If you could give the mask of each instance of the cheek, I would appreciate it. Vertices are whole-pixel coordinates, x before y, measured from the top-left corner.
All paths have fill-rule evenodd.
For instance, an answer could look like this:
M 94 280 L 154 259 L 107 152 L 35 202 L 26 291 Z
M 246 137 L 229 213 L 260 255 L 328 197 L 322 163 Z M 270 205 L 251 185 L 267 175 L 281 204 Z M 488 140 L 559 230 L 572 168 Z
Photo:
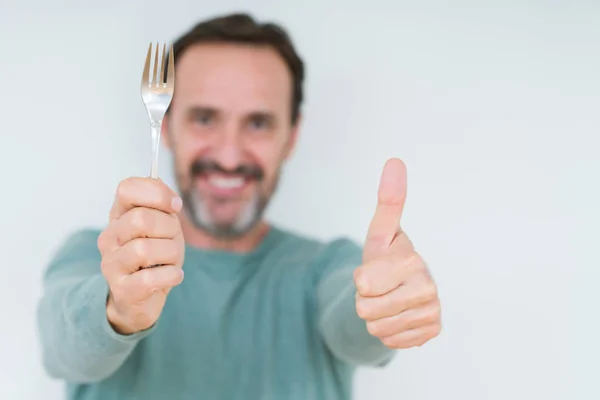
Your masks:
M 266 181 L 271 182 L 277 174 L 284 155 L 284 146 L 281 144 L 273 140 L 256 141 L 248 145 L 247 150 L 253 160 L 259 163 L 265 174 Z
M 191 135 L 183 133 L 177 136 L 173 148 L 174 161 L 179 172 L 189 173 L 190 165 L 209 147 L 209 143 L 201 138 L 194 137 Z
M 190 168 L 192 164 L 197 157 L 202 148 L 195 148 L 193 142 L 188 143 L 181 141 L 176 144 L 177 145 L 172 147 L 172 163 L 179 188 L 184 191 L 191 189 L 192 184 Z
M 189 165 L 189 162 L 196 158 L 206 147 L 210 145 L 207 137 L 197 133 L 194 129 L 194 126 L 181 115 L 175 112 L 169 122 L 169 131 L 171 148 L 176 158 L 175 160 L 178 166 L 182 165 L 184 166 Z

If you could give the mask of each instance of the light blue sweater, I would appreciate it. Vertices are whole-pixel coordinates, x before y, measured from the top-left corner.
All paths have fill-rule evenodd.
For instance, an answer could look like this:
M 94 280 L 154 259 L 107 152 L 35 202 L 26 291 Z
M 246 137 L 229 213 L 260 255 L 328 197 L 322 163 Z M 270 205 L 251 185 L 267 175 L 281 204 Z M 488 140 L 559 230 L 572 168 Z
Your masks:
M 138 399 L 149 400 L 215 400 L 219 399 L 270 400 L 346 400 L 352 397 L 352 377 L 355 367 L 361 365 L 377 366 L 386 364 L 394 353 L 367 332 L 365 322 L 356 315 L 353 270 L 361 263 L 361 248 L 345 238 L 322 244 L 273 226 L 262 244 L 250 254 L 237 254 L 186 247 L 183 283 L 172 290 L 157 324 L 143 332 L 128 336 L 117 334 L 107 322 L 105 309 L 108 287 L 100 271 L 100 256 L 97 246 L 98 231 L 80 231 L 68 238 L 48 267 L 44 279 L 44 292 L 38 308 L 38 324 L 44 365 L 49 375 L 67 382 L 67 399 L 86 400 Z

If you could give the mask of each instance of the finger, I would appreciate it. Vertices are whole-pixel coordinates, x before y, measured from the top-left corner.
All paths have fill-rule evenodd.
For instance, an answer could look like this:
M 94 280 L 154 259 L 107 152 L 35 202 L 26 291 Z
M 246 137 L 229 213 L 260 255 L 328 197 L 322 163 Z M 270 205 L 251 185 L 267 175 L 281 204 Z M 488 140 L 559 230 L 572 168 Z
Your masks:
M 127 212 L 120 218 L 115 223 L 114 235 L 116 236 L 116 241 L 119 247 L 136 238 L 174 239 L 181 231 L 180 222 L 176 215 L 167 213 L 156 209 L 141 207 L 135 207 Z
M 433 324 L 395 334 L 391 336 L 381 338 L 382 343 L 388 347 L 394 349 L 406 349 L 412 347 L 420 346 L 439 335 L 441 331 L 441 325 L 438 323 Z
M 116 237 L 114 234 L 114 225 L 116 221 L 111 221 L 108 225 L 106 229 L 99 234 L 97 241 L 97 246 L 101 255 L 104 258 L 106 254 L 111 254 L 119 248 Z
M 110 212 L 110 220 L 119 219 L 125 213 L 135 207 L 143 207 L 152 208 L 169 213 L 177 213 L 181 210 L 182 204 L 182 199 L 161 180 L 148 178 L 129 178 L 122 181 L 118 186 L 113 205 Z
M 399 251 L 388 255 L 374 259 L 356 268 L 354 272 L 354 278 L 355 284 L 360 295 L 366 297 L 375 297 L 383 295 L 402 285 L 411 276 L 420 270 L 424 269 L 424 263 L 420 256 L 415 252 L 411 252 L 403 253 Z
M 436 301 L 424 306 L 407 310 L 399 314 L 389 317 L 367 322 L 367 329 L 371 335 L 382 338 L 394 335 L 402 332 L 419 328 L 437 323 L 439 323 L 441 315 L 440 303 Z
M 389 249 L 389 252 L 399 252 L 405 254 L 409 254 L 414 253 L 415 249 L 413 243 L 405 232 L 400 229 Z
M 370 253 L 368 258 L 375 256 L 379 250 L 387 248 L 392 242 L 399 231 L 400 227 L 400 222 L 404 207 L 406 196 L 407 181 L 406 172 L 406 168 L 403 162 L 398 159 L 391 159 L 385 164 L 381 178 L 378 193 L 378 202 L 375 213 L 369 226 L 365 245 L 369 250 Z
M 154 265 L 181 265 L 183 261 L 183 250 L 179 240 L 168 239 L 138 238 L 130 241 L 106 257 L 102 263 L 102 268 L 106 278 L 131 274 L 144 268 Z
M 127 293 L 128 299 L 133 303 L 143 301 L 155 293 L 161 291 L 167 291 L 181 283 L 184 276 L 183 269 L 178 266 L 172 265 L 167 265 L 158 267 L 143 269 L 132 274 L 125 276 L 122 280 L 118 290 L 122 290 L 124 294 Z
M 419 282 L 409 282 L 382 296 L 376 297 L 364 297 L 359 294 L 356 297 L 356 310 L 359 317 L 367 321 L 372 321 L 396 315 L 413 308 L 416 308 L 426 304 L 437 300 L 437 287 L 432 283 L 421 278 L 420 277 Z
M 155 209 L 143 207 L 135 207 L 124 214 L 121 218 L 111 221 L 108 226 L 100 235 L 98 239 L 98 247 L 102 255 L 108 254 L 113 252 L 131 240 L 138 238 L 158 238 L 169 239 L 174 238 L 181 233 L 179 218 L 174 214 L 169 214 Z

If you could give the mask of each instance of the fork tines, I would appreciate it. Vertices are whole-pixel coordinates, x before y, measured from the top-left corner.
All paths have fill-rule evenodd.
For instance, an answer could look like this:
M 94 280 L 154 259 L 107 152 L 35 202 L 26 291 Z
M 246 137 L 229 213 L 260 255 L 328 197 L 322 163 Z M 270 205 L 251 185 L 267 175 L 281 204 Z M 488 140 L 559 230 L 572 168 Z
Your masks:
M 150 87 L 165 87 L 167 86 L 172 87 L 174 83 L 174 65 L 173 46 L 169 45 L 169 50 L 167 53 L 167 46 L 165 42 L 162 47 L 162 52 L 158 43 L 153 48 L 153 43 L 150 43 L 142 76 L 142 85 L 146 85 Z M 153 72 L 151 76 L 151 63 L 154 53 Z

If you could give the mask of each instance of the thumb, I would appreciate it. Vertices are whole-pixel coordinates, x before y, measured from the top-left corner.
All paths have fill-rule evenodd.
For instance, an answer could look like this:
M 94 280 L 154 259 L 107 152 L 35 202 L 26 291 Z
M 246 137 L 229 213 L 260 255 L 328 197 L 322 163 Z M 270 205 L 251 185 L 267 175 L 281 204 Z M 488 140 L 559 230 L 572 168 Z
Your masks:
M 400 223 L 405 203 L 407 187 L 407 177 L 405 164 L 399 159 L 392 158 L 387 161 L 382 172 L 378 193 L 378 203 L 367 233 L 364 258 L 369 260 L 387 250 L 400 230 Z

